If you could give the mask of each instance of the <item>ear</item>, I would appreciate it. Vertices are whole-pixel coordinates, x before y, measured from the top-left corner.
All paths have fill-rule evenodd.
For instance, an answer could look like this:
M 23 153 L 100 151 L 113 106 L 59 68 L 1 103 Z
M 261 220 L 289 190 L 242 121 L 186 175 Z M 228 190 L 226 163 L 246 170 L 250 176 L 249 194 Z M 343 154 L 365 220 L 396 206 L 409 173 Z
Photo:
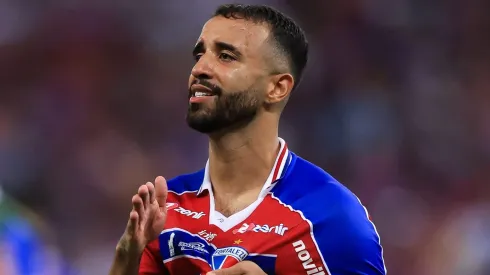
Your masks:
M 266 98 L 266 103 L 273 104 L 281 102 L 288 98 L 288 97 L 291 92 L 294 85 L 294 77 L 290 74 L 285 73 L 283 74 L 279 74 L 272 76 L 270 82 L 268 86 L 268 92 Z

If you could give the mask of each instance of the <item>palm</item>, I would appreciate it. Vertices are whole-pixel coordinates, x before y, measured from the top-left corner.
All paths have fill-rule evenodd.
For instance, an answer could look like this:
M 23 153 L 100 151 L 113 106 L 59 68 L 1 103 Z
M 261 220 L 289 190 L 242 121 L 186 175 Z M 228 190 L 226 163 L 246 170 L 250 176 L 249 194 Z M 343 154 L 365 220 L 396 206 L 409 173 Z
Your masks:
M 155 187 L 151 182 L 141 186 L 138 190 L 138 194 L 134 196 L 132 200 L 133 206 L 127 228 L 120 244 L 122 246 L 127 250 L 135 251 L 139 253 L 143 251 L 147 244 L 158 237 L 159 233 L 163 230 L 166 221 L 167 213 L 166 207 L 167 189 L 166 180 L 162 177 L 158 177 L 155 181 Z
M 143 228 L 144 232 L 145 240 L 148 242 L 153 240 L 157 238 L 160 233 L 163 229 L 166 219 L 166 214 L 165 203 L 161 209 L 157 201 L 154 201 L 150 207 L 149 216 L 147 221 Z

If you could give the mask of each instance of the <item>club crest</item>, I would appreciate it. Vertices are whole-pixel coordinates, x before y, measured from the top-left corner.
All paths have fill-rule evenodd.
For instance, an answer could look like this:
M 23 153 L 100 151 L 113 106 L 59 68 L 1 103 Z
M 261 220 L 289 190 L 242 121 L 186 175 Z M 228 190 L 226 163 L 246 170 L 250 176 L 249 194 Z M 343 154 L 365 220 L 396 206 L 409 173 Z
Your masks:
M 235 246 L 220 248 L 215 251 L 212 256 L 212 266 L 213 270 L 216 270 L 224 268 L 228 268 L 234 265 L 239 262 L 243 261 L 248 255 L 247 251 L 241 247 Z

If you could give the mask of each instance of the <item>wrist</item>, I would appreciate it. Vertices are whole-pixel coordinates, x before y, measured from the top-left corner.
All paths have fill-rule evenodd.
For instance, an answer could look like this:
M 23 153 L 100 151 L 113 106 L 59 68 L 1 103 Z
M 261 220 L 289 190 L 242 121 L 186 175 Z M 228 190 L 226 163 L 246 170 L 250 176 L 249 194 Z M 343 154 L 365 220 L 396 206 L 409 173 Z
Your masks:
M 130 263 L 139 262 L 139 260 L 144 250 L 136 248 L 123 242 L 119 242 L 116 247 L 115 255 L 115 259 L 117 262 L 121 262 Z

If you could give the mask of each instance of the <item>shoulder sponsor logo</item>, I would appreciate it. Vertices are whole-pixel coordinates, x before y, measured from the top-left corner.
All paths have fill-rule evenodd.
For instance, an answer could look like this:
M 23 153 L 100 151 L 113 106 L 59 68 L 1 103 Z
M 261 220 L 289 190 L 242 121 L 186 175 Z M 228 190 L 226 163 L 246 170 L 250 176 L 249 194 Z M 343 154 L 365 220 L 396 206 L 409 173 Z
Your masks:
M 232 246 L 230 247 L 220 248 L 215 251 L 212 255 L 212 266 L 214 271 L 219 269 L 231 267 L 237 263 L 242 261 L 248 256 L 248 252 L 244 248 L 236 246 Z
M 167 202 L 166 205 L 167 211 L 175 211 L 183 215 L 191 217 L 195 219 L 199 219 L 204 216 L 205 216 L 205 213 L 203 212 L 197 212 L 185 209 L 186 208 L 181 207 L 176 203 L 171 203 Z
M 259 233 L 257 232 L 269 233 L 273 232 L 274 233 L 283 236 L 288 229 L 287 227 L 286 227 L 282 224 L 276 226 L 262 225 L 257 225 L 252 223 L 250 224 L 245 223 L 238 229 L 233 230 L 233 234 L 242 234 L 248 232 L 254 232 Z
M 325 275 L 324 269 L 323 269 L 322 265 L 318 266 L 314 263 L 303 241 L 299 240 L 300 241 L 297 241 L 292 244 L 299 259 L 302 263 L 302 265 L 308 275 Z

